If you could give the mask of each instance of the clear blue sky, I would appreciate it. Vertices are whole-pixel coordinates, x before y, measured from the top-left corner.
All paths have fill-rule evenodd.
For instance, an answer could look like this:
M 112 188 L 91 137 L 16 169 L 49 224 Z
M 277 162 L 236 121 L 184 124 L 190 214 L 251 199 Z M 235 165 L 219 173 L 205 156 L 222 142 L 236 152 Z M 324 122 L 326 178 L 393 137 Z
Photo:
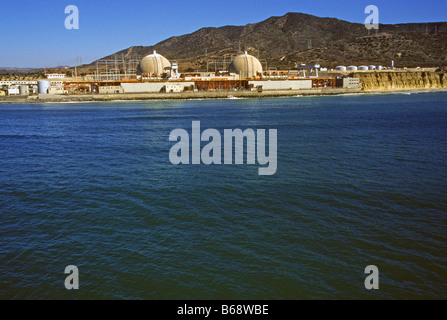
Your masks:
M 246 0 L 242 1 L 168 0 L 163 1 L 143 0 L 129 0 L 125 1 L 111 0 L 16 0 L 3 2 L 0 6 L 0 67 L 37 67 L 63 65 L 73 65 L 79 55 L 83 62 L 89 62 L 133 45 L 152 45 L 169 37 L 193 32 L 202 27 L 217 27 L 225 25 L 243 25 L 264 20 L 271 16 L 281 16 L 288 12 L 301 12 L 323 17 L 334 17 L 352 22 L 363 23 L 365 19 L 364 8 L 371 3 L 380 8 L 380 23 L 434 22 L 447 21 L 446 0 L 426 0 L 422 1 L 404 0 L 317 0 L 313 1 L 291 0 Z M 80 23 L 79 30 L 65 30 L 64 21 L 67 16 L 64 12 L 65 7 L 72 4 L 79 8 Z

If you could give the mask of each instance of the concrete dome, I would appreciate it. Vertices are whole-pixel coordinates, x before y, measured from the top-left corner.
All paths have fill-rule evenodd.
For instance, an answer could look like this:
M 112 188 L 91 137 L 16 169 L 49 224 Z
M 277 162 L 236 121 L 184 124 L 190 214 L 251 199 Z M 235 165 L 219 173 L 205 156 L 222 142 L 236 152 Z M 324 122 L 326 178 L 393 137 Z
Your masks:
M 262 65 L 258 59 L 253 56 L 246 53 L 235 57 L 232 61 L 229 66 L 229 72 L 239 74 L 242 79 L 249 78 L 253 77 L 257 75 L 257 73 L 262 73 L 263 71 Z
M 164 73 L 167 72 L 166 68 L 170 68 L 171 64 L 166 58 L 159 54 L 157 54 L 155 50 L 154 50 L 153 54 L 149 55 L 148 55 L 141 60 L 138 66 L 137 73 L 140 74 L 148 73 L 149 74 L 155 74 L 159 75 Z

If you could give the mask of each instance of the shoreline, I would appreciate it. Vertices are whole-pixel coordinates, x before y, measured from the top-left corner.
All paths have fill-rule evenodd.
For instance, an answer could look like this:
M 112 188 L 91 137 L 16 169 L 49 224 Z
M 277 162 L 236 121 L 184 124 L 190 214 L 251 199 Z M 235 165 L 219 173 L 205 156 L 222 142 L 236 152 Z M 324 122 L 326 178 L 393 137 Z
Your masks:
M 169 93 L 131 93 L 109 94 L 93 94 L 71 95 L 41 95 L 43 94 L 28 96 L 8 96 L 0 97 L 0 104 L 29 104 L 52 103 L 74 103 L 97 102 L 124 102 L 141 101 L 164 100 L 186 100 L 209 99 L 234 99 L 253 98 L 251 99 L 264 98 L 295 97 L 318 96 L 351 95 L 364 94 L 369 95 L 407 93 L 447 92 L 446 88 L 405 88 L 406 89 L 373 90 L 351 89 L 318 89 L 298 90 L 276 91 L 265 91 L 261 92 L 251 91 L 235 91 L 191 92 Z

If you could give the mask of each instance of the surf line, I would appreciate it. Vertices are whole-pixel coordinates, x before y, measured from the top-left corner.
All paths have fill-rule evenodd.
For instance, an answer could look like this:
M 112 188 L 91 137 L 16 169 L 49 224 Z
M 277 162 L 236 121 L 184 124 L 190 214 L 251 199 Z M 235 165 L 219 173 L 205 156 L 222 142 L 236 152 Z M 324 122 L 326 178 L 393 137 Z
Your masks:
M 169 153 L 170 162 L 175 165 L 187 165 L 191 164 L 195 165 L 202 164 L 209 165 L 213 164 L 218 165 L 222 164 L 227 165 L 232 165 L 234 160 L 234 164 L 243 166 L 245 157 L 247 165 L 254 165 L 257 163 L 263 167 L 258 168 L 258 175 L 263 176 L 274 175 L 277 170 L 277 129 L 268 129 L 269 138 L 268 143 L 268 155 L 266 155 L 266 129 L 258 129 L 254 130 L 249 128 L 243 131 L 240 129 L 223 129 L 223 143 L 221 133 L 216 129 L 210 128 L 201 132 L 200 121 L 192 121 L 191 139 L 189 133 L 184 129 L 176 129 L 172 130 L 169 136 L 169 142 L 178 142 L 172 146 Z M 204 146 L 201 150 L 201 142 L 209 142 Z M 246 154 L 244 158 L 244 148 L 246 150 Z M 222 158 L 222 145 L 223 147 L 223 161 Z M 243 147 L 246 140 L 246 148 Z

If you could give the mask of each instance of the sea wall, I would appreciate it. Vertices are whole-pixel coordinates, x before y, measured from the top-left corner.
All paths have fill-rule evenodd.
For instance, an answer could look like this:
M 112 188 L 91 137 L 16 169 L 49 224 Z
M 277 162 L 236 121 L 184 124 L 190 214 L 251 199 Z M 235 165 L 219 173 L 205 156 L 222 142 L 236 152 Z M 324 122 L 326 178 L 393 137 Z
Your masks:
M 324 89 L 291 90 L 263 91 L 264 92 L 250 91 L 211 91 L 159 93 L 133 93 L 111 94 L 98 94 L 64 95 L 52 95 L 44 94 L 29 96 L 12 96 L 0 97 L 0 104 L 5 103 L 31 103 L 54 102 L 75 102 L 96 101 L 101 102 L 119 100 L 125 100 L 129 101 L 136 100 L 154 100 L 177 99 L 183 100 L 186 99 L 216 99 L 239 98 L 263 98 L 286 97 L 326 95 L 352 94 L 361 92 L 361 89 Z
M 153 92 L 157 93 L 159 92 L 165 87 L 171 83 L 167 82 L 145 82 L 127 83 L 123 82 L 121 85 L 124 91 L 124 93 L 138 93 Z M 185 87 L 190 87 L 194 85 L 194 82 L 178 82 Z
M 249 84 L 253 84 L 254 88 L 258 86 L 262 86 L 264 91 L 265 90 L 293 90 L 308 89 L 312 89 L 312 80 L 296 80 L 292 81 L 284 80 L 265 80 L 267 81 L 260 80 L 256 80 L 254 81 L 249 81 Z
M 360 78 L 362 90 L 367 91 L 401 90 L 428 89 L 438 89 L 447 88 L 447 80 L 445 75 L 438 74 L 434 72 L 421 71 L 411 72 L 403 72 L 399 71 L 391 72 L 355 72 L 350 74 L 350 77 Z

